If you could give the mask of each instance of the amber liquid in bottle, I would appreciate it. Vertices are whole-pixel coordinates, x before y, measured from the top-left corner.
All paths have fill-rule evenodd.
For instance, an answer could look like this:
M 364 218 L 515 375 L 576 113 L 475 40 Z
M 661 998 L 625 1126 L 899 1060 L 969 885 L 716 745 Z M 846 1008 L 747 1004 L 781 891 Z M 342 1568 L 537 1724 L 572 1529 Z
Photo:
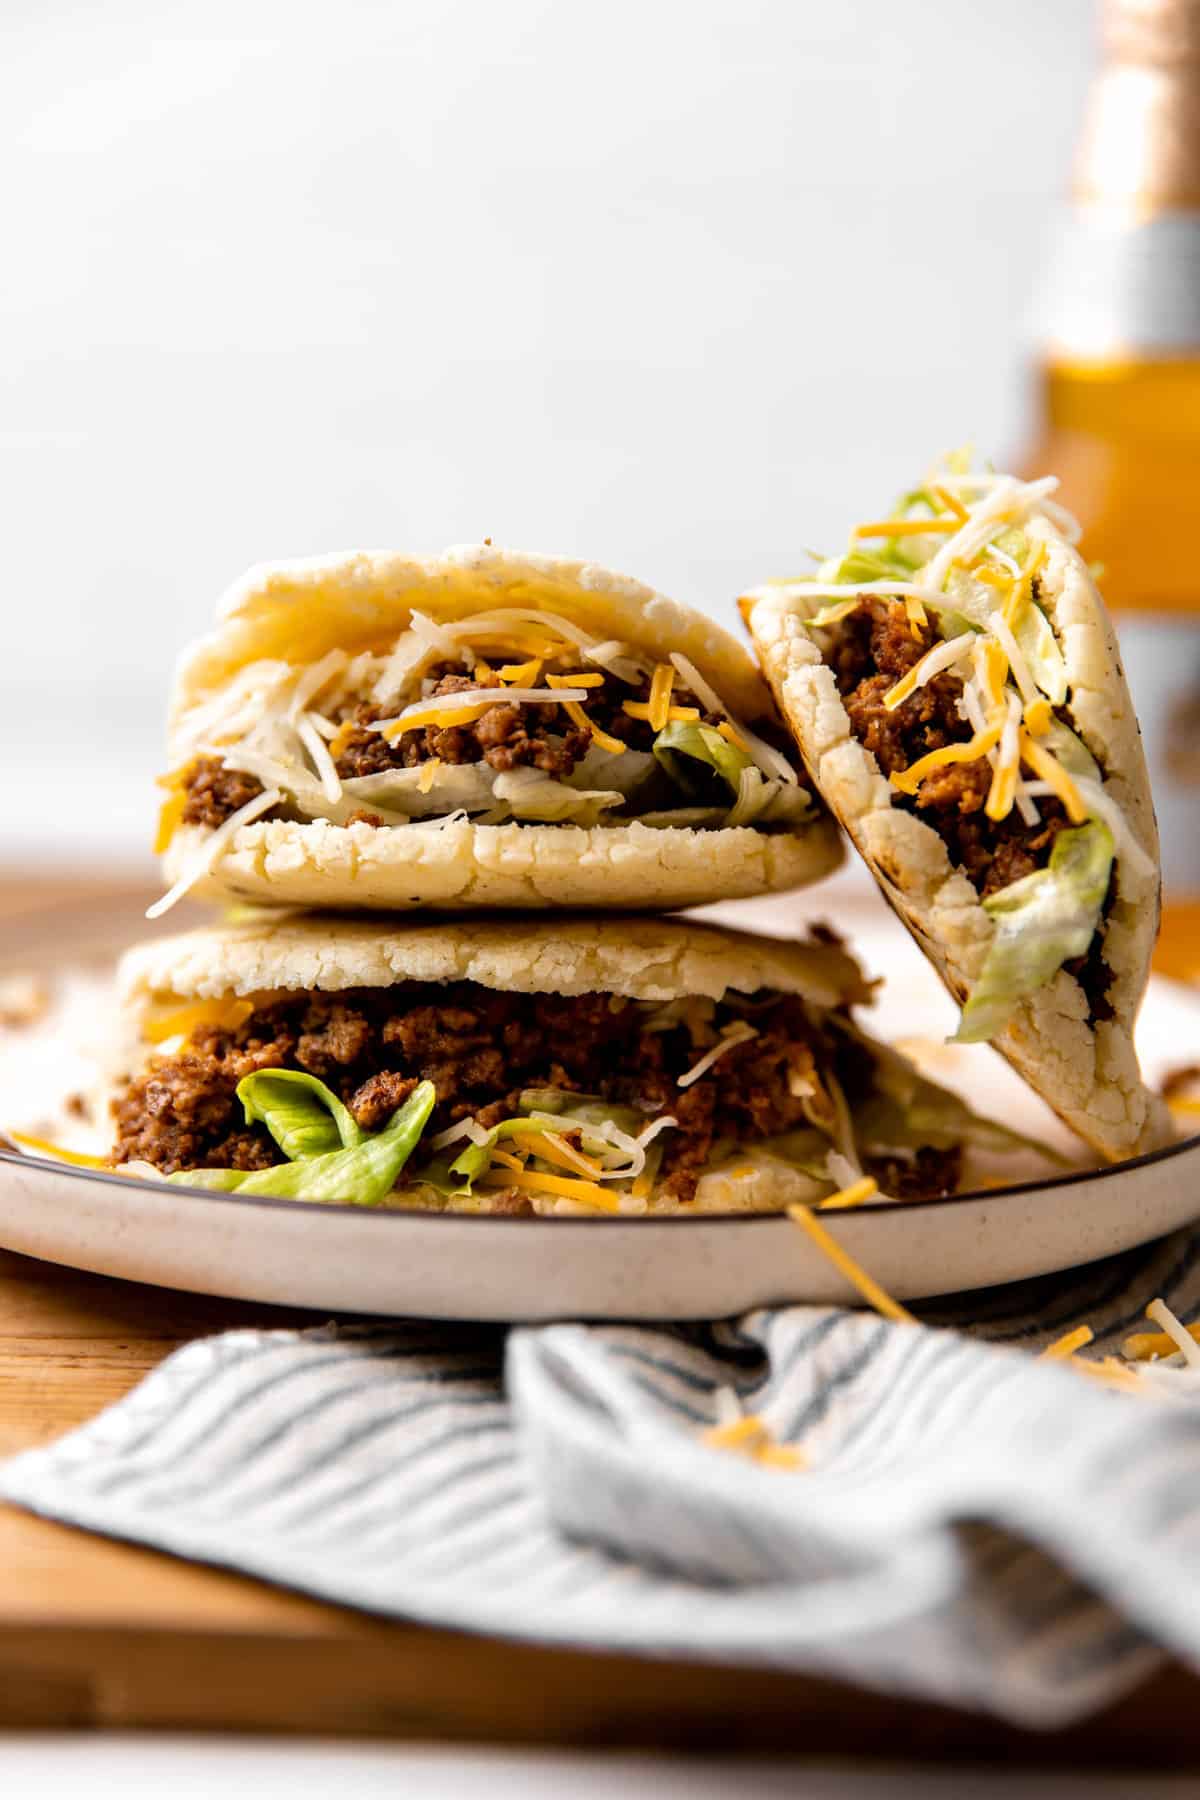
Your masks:
M 1081 552 L 1100 568 L 1100 585 L 1117 624 L 1123 658 L 1142 724 L 1162 838 L 1166 916 L 1163 946 L 1166 964 L 1200 977 L 1200 0 L 1108 0 L 1102 9 L 1105 56 L 1091 93 L 1072 196 L 1042 304 L 1035 442 L 1022 460 L 1028 474 L 1057 473 L 1063 485 L 1060 496 L 1083 524 Z

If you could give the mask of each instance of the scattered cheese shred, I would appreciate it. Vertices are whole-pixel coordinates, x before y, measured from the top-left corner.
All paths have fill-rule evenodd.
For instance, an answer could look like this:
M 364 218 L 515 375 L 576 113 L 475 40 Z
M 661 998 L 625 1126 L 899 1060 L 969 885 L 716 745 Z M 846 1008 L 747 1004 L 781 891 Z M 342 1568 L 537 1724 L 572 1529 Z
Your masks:
M 934 484 L 930 488 L 930 492 L 936 501 L 948 511 L 952 513 L 960 524 L 968 522 L 970 515 L 959 498 L 942 486 Z
M 1024 722 L 1029 732 L 1035 736 L 1043 736 L 1049 729 L 1053 716 L 1050 702 L 1044 698 L 1038 698 L 1027 703 L 1024 709 Z
M 593 740 L 600 748 L 612 754 L 621 754 L 627 749 L 626 745 L 620 740 L 603 731 L 588 715 L 578 701 L 562 701 L 563 708 L 567 716 L 576 727 L 590 732 Z
M 907 769 L 893 773 L 890 778 L 892 785 L 905 794 L 915 794 L 923 780 L 936 768 L 975 760 L 983 756 L 998 743 L 1002 727 L 999 720 L 981 732 L 977 732 L 967 743 L 946 746 L 928 753 Z
M 493 1149 L 491 1153 L 491 1161 L 519 1173 L 524 1170 L 524 1162 L 521 1157 L 498 1149 Z
M 1063 805 L 1072 824 L 1081 824 L 1089 817 L 1088 809 L 1072 778 L 1052 754 L 1026 731 L 1020 731 L 1020 758 L 1031 767 L 1038 776 L 1046 782 Z
M 172 887 L 146 910 L 145 917 L 154 920 L 166 913 L 218 863 L 238 831 L 272 809 L 283 798 L 279 788 L 268 788 L 226 819 L 200 847 L 199 852 Z
M 505 664 L 498 671 L 500 681 L 504 683 L 532 686 L 536 684 L 542 670 L 542 659 L 535 657 L 526 662 L 518 664 Z
M 437 773 L 443 765 L 442 759 L 434 756 L 421 765 L 417 783 L 418 790 L 423 794 L 428 793 L 432 788 L 436 779 Z
M 764 1466 L 793 1470 L 805 1469 L 808 1465 L 804 1454 L 797 1447 L 777 1443 L 765 1422 L 758 1414 L 746 1414 L 707 1429 L 701 1433 L 701 1442 L 709 1448 L 734 1452 Z
M 928 617 L 925 607 L 919 598 L 911 597 L 904 602 L 905 611 L 909 622 L 910 633 L 915 640 L 919 640 L 921 632 L 928 627 Z
M 639 1200 L 649 1199 L 653 1186 L 653 1176 L 648 1170 L 644 1170 L 635 1179 L 632 1184 L 631 1193 L 633 1198 Z
M 935 533 L 956 533 L 963 521 L 956 516 L 946 518 L 938 516 L 925 519 L 894 519 L 870 522 L 856 527 L 851 536 L 856 540 L 871 538 L 914 536 Z
M 604 678 L 599 672 L 588 673 L 581 672 L 565 675 L 547 675 L 547 684 L 555 688 L 594 688 L 602 686 Z
M 965 633 L 960 637 L 938 641 L 883 697 L 884 706 L 890 711 L 894 710 L 916 690 L 964 656 L 973 647 L 971 634 Z
M 672 689 L 675 681 L 676 671 L 673 665 L 659 663 L 655 668 L 651 681 L 648 706 L 648 715 L 651 726 L 657 732 L 664 730 L 668 722 Z
M 591 1181 L 543 1173 L 531 1174 L 523 1172 L 505 1175 L 499 1185 L 534 1192 L 545 1192 L 577 1200 L 603 1211 L 613 1213 L 620 1212 L 619 1197 Z
M 728 742 L 745 753 L 749 754 L 749 747 L 737 728 L 727 720 L 722 720 L 716 728 L 719 734 Z
M 850 1255 L 815 1217 L 813 1212 L 807 1205 L 795 1204 L 787 1207 L 787 1216 L 801 1226 L 815 1244 L 874 1308 L 884 1316 L 896 1322 L 916 1323 L 913 1315 L 891 1297 Z
M 849 1208 L 860 1205 L 878 1192 L 878 1182 L 870 1176 L 862 1178 L 825 1197 L 817 1203 L 816 1210 L 829 1210 Z
M 1073 1356 L 1075 1352 L 1093 1341 L 1095 1332 L 1088 1324 L 1082 1324 L 1058 1338 L 1040 1352 L 1039 1360 L 1066 1360 Z
M 1146 1361 L 1156 1357 L 1173 1355 L 1179 1347 L 1174 1337 L 1164 1331 L 1135 1333 L 1125 1339 L 1122 1346 L 1124 1356 L 1133 1361 Z M 1200 1322 L 1183 1328 L 1193 1340 L 1200 1342 Z
M 758 1035 L 757 1029 L 743 1021 L 738 1021 L 735 1025 L 727 1028 L 723 1034 L 722 1041 L 707 1052 L 683 1075 L 677 1079 L 677 1085 L 680 1089 L 689 1087 L 698 1080 L 714 1065 L 717 1060 L 738 1045 L 749 1041 Z
M 1183 1323 L 1161 1298 L 1156 1298 L 1146 1307 L 1146 1316 L 1161 1327 L 1163 1331 L 1172 1341 L 1175 1349 L 1182 1353 L 1190 1368 L 1200 1368 L 1200 1346 Z
M 349 744 L 350 739 L 356 727 L 353 718 L 348 718 L 342 722 L 329 745 L 329 753 L 335 761 L 344 754 Z
M 544 1131 L 526 1138 L 524 1146 L 531 1153 L 564 1169 L 585 1174 L 595 1179 L 602 1174 L 601 1165 L 575 1148 L 556 1133 Z
M 184 790 L 170 792 L 160 807 L 153 849 L 153 854 L 160 855 L 166 851 L 180 826 L 187 803 L 187 795 Z
M 190 1037 L 199 1026 L 208 1024 L 229 1031 L 235 1030 L 250 1017 L 254 1010 L 253 1003 L 247 999 L 223 997 L 198 1001 L 172 1011 L 169 1015 L 147 1022 L 143 1028 L 143 1036 L 148 1043 L 157 1044 L 176 1036 Z
M 112 1167 L 106 1158 L 64 1149 L 47 1140 L 14 1130 L 3 1133 L 23 1149 L 73 1165 L 87 1168 L 104 1169 Z
M 995 766 L 985 805 L 986 816 L 993 821 L 1003 820 L 1011 812 L 1015 797 L 1020 766 L 1020 743 L 1019 736 L 1021 709 L 1018 697 L 1010 692 Z

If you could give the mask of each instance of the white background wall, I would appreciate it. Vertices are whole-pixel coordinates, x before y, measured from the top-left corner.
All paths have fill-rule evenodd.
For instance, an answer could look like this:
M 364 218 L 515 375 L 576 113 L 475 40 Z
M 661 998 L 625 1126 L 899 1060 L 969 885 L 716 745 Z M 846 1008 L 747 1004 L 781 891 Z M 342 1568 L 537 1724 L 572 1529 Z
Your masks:
M 189 5 L 163 0 L 6 0 L 0 11 L 0 515 L 3 519 L 0 751 L 5 859 L 145 843 L 169 664 L 227 581 L 253 560 L 357 544 L 428 550 L 481 536 L 601 559 L 716 612 L 747 582 L 796 568 L 800 546 L 834 546 L 854 514 L 889 497 L 937 448 L 968 438 L 1001 456 L 1019 441 L 1023 412 L 1023 321 L 1062 185 L 1093 51 L 1091 0 L 213 0 Z

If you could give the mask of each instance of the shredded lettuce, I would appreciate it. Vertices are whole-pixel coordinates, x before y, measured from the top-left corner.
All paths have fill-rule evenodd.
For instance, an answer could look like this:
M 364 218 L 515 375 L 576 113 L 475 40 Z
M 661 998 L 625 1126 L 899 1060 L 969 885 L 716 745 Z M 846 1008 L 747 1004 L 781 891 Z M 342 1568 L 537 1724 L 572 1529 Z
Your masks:
M 366 1136 L 346 1107 L 327 1086 L 309 1073 L 282 1069 L 255 1073 L 243 1078 L 237 1089 L 247 1124 L 262 1122 L 289 1162 L 359 1145 Z
M 297 1155 L 297 1159 L 252 1173 L 220 1170 L 182 1171 L 168 1179 L 177 1183 L 215 1188 L 250 1195 L 373 1206 L 387 1197 L 416 1146 L 437 1100 L 433 1083 L 422 1081 L 382 1130 L 374 1133 L 363 1132 L 323 1083 L 302 1075 L 299 1080 L 311 1101 L 327 1110 L 329 1126 L 322 1128 L 309 1108 L 297 1095 L 282 1093 L 281 1070 L 245 1077 L 236 1089 L 249 1121 L 261 1118 L 283 1149 L 285 1137 L 291 1144 L 330 1142 L 332 1133 L 344 1147 Z M 357 1137 L 346 1143 L 342 1131 L 349 1126 Z M 263 1086 L 264 1080 L 278 1084 L 277 1089 Z
M 676 721 L 668 724 L 654 739 L 653 755 L 679 788 L 698 802 L 710 798 L 714 773 L 725 783 L 737 797 L 742 770 L 752 765 L 752 758 L 710 726 L 686 721 Z
M 1061 705 L 1066 701 L 1069 685 L 1066 663 L 1049 621 L 1039 605 L 1031 601 L 1021 607 L 1014 629 L 1017 642 L 1024 655 L 1033 679 L 1052 704 Z
M 856 548 L 842 555 L 827 559 L 819 565 L 815 579 L 823 585 L 852 585 L 883 579 L 909 580 L 921 559 L 911 557 L 901 548 L 899 540 L 889 540 L 882 551 L 866 551 Z
M 874 1091 L 854 1107 L 854 1124 L 857 1143 L 868 1154 L 914 1153 L 923 1147 L 949 1149 L 962 1145 L 1002 1153 L 1031 1149 L 1059 1161 L 1058 1153 L 989 1117 L 976 1112 L 963 1098 L 922 1075 L 907 1057 L 886 1046 L 872 1041 L 867 1045 L 874 1060 Z
M 1054 718 L 1039 741 L 1054 755 L 1071 776 L 1100 783 L 1103 779 L 1100 767 L 1080 737 L 1059 719 Z
M 1086 954 L 1100 921 L 1114 857 L 1114 839 L 1108 827 L 1095 818 L 1078 827 L 1058 832 L 1047 866 L 1007 886 L 982 903 L 996 926 L 983 970 L 963 1011 L 954 1042 L 989 1041 L 1003 1028 L 1017 1003 L 1047 983 L 1066 960 Z

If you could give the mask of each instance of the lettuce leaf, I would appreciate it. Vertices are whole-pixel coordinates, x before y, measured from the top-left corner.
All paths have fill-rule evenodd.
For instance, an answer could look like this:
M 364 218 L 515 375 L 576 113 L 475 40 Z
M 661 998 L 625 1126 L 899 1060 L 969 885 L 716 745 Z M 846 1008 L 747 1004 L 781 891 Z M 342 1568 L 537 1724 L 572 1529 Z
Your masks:
M 714 727 L 686 721 L 676 721 L 668 724 L 654 739 L 653 755 L 678 787 L 699 803 L 712 799 L 713 775 L 719 777 L 737 797 L 742 770 L 752 765 L 752 758 L 727 740 Z
M 1107 826 L 1095 818 L 1078 827 L 1058 832 L 1047 866 L 1007 886 L 982 903 L 996 926 L 983 970 L 963 1011 L 954 1041 L 968 1043 L 989 1041 L 1003 1028 L 1017 1003 L 1047 983 L 1065 961 L 1086 954 L 1099 923 L 1112 869 L 1115 842 Z
M 1062 705 L 1067 699 L 1069 683 L 1065 660 L 1047 616 L 1037 604 L 1031 601 L 1022 606 L 1015 623 L 1014 634 L 1027 662 L 1031 674 L 1038 687 L 1054 705 Z
M 854 1106 L 854 1130 L 860 1150 L 877 1155 L 930 1148 L 949 1149 L 962 1145 L 1002 1153 L 1032 1149 L 1056 1161 L 1064 1159 L 1040 1143 L 974 1110 L 961 1096 L 924 1076 L 907 1057 L 885 1045 L 872 1041 L 868 1046 L 874 1060 L 874 1089 Z
M 169 1179 L 182 1185 L 210 1187 L 250 1195 L 369 1206 L 379 1204 L 390 1192 L 418 1142 L 436 1102 L 436 1090 L 430 1081 L 422 1081 L 379 1133 L 365 1133 L 346 1115 L 359 1140 L 341 1148 L 312 1154 L 253 1173 L 219 1170 L 183 1171 Z M 264 1094 L 262 1118 L 272 1130 L 271 1118 L 297 1142 L 295 1132 L 311 1128 L 312 1120 L 299 1122 L 294 1099 L 281 1106 L 276 1095 Z M 250 1117 L 248 1100 L 241 1090 L 260 1076 L 245 1077 L 237 1091 Z M 339 1137 L 338 1115 L 330 1109 L 331 1122 Z M 318 1081 L 312 1087 L 334 1098 Z M 285 1072 L 273 1071 L 272 1080 Z
M 358 1145 L 366 1135 L 337 1096 L 317 1078 L 304 1072 L 281 1069 L 250 1074 L 237 1085 L 237 1096 L 242 1102 L 247 1125 L 261 1121 L 285 1156 L 292 1161 Z

